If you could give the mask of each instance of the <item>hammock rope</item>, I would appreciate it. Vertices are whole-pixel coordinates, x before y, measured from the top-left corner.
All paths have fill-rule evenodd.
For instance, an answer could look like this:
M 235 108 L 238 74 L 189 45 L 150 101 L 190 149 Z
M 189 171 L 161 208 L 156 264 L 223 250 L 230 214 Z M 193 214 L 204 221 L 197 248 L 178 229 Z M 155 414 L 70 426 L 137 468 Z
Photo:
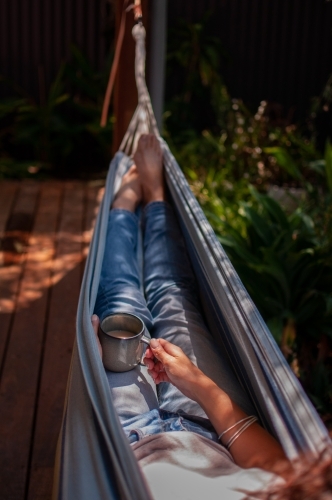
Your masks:
M 139 22 L 133 29 L 136 46 L 135 72 L 138 92 L 138 105 L 118 152 L 111 163 L 105 186 L 105 192 L 95 226 L 83 278 L 77 314 L 77 332 L 68 384 L 63 421 L 57 451 L 53 499 L 61 500 L 101 498 L 115 500 L 150 500 L 151 497 L 128 441 L 124 434 L 111 398 L 107 378 L 101 362 L 91 322 L 98 289 L 105 244 L 109 209 L 122 177 L 132 163 L 130 158 L 142 133 L 152 132 L 159 138 L 164 156 L 165 177 L 187 246 L 200 289 L 203 309 L 211 332 L 219 348 L 227 351 L 232 365 L 244 389 L 250 397 L 262 422 L 279 440 L 289 458 L 293 459 L 308 451 L 318 456 L 330 441 L 326 429 L 280 351 L 261 316 L 250 298 L 190 189 L 182 172 L 171 152 L 159 134 L 145 81 L 145 29 Z

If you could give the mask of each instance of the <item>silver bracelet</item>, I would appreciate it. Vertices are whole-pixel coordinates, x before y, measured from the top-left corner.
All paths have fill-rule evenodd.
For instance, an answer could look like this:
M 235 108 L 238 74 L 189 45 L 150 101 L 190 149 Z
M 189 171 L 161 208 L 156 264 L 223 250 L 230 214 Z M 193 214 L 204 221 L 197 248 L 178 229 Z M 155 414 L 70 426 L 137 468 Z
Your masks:
M 233 444 L 247 428 L 251 426 L 254 422 L 258 420 L 257 417 L 253 416 L 252 418 L 245 423 L 244 424 L 230 439 L 226 444 L 225 446 L 228 451 Z
M 231 430 L 233 429 L 240 424 L 244 422 L 246 422 L 252 419 L 252 418 L 256 418 L 257 421 L 257 418 L 253 416 L 248 416 L 240 420 L 227 429 L 218 436 L 218 440 L 219 440 L 227 433 Z

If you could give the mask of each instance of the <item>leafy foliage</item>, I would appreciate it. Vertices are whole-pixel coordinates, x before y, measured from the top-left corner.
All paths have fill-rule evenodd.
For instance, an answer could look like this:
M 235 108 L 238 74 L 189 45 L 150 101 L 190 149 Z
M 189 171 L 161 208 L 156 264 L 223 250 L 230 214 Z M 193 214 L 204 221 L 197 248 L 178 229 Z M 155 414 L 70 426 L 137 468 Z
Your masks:
M 181 90 L 174 95 L 169 94 L 165 116 L 165 134 L 179 162 L 183 167 L 193 190 L 241 278 L 288 360 L 318 409 L 325 414 L 332 414 L 332 289 L 332 254 L 332 146 L 327 142 L 324 159 L 316 148 L 314 140 L 303 127 L 287 123 L 275 107 L 264 101 L 254 114 L 239 100 L 232 100 L 220 75 L 222 64 L 215 40 L 209 39 L 207 26 L 208 20 L 186 29 L 181 25 L 179 34 L 174 37 L 178 43 L 172 49 L 169 61 L 175 60 L 180 69 L 181 81 L 178 86 Z M 280 203 L 266 193 L 273 191 L 270 186 L 276 186 L 283 195 Z M 200 68 L 204 66 L 204 79 Z
M 83 170 L 104 168 L 107 161 L 112 125 L 111 120 L 107 127 L 102 129 L 99 125 L 101 101 L 105 84 L 106 74 L 96 74 L 88 61 L 77 48 L 73 45 L 71 61 L 62 65 L 44 100 L 39 103 L 27 95 L 23 91 L 12 84 L 13 97 L 0 102 L 0 119 L 1 129 L 0 140 L 1 154 L 0 175 L 5 176 L 14 174 L 11 169 L 16 168 L 16 175 L 25 175 L 23 164 L 32 165 L 37 169 L 52 169 L 52 174 L 71 176 L 76 176 Z
M 291 214 L 287 214 L 277 202 L 267 195 L 261 194 L 254 188 L 249 185 L 247 200 L 230 203 L 224 197 L 214 196 L 216 189 L 212 179 L 207 177 L 205 185 L 205 198 L 198 196 L 205 212 L 247 289 L 267 323 L 277 342 L 319 409 L 326 412 L 332 412 L 332 397 L 331 386 L 332 372 L 329 363 L 329 342 L 325 338 L 332 340 L 332 260 L 330 248 L 322 239 L 313 218 L 300 207 Z M 324 341 L 326 350 L 319 347 Z M 212 182 L 212 188 L 207 188 Z
M 227 250 L 249 291 L 253 295 L 260 310 L 264 317 L 279 327 L 273 331 L 287 355 L 287 340 L 283 331 L 291 319 L 295 330 L 299 332 L 297 342 L 300 343 L 309 338 L 315 338 L 322 333 L 332 335 L 332 319 L 329 315 L 329 302 L 332 298 L 329 281 L 332 276 L 332 261 L 329 253 L 323 250 L 315 232 L 313 220 L 300 209 L 288 216 L 270 196 L 260 194 L 252 188 L 252 193 L 257 204 L 255 208 L 248 203 L 242 203 L 241 217 L 245 226 L 245 238 L 235 230 L 226 235 L 219 228 L 220 240 Z

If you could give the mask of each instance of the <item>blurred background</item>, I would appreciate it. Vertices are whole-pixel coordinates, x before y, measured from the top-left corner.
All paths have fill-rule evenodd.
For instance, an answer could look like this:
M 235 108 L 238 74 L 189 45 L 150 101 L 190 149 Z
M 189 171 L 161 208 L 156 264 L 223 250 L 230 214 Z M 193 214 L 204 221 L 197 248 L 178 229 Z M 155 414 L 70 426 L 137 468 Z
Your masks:
M 199 201 L 247 288 L 296 374 L 327 424 L 332 421 L 332 207 L 332 110 L 332 2 L 324 0 L 234 0 L 176 1 L 146 0 L 143 4 L 144 23 L 147 28 L 147 78 L 151 87 L 160 76 L 159 110 L 161 114 L 162 132 L 184 171 Z M 0 4 L 0 178 L 23 179 L 71 178 L 92 179 L 104 177 L 114 148 L 125 130 L 127 117 L 134 109 L 136 94 L 133 84 L 133 43 L 129 35 L 125 38 L 114 97 L 106 127 L 100 128 L 101 109 L 112 61 L 122 4 L 121 0 L 79 0 L 46 2 L 42 0 L 2 0 Z M 149 56 L 161 42 L 156 37 L 155 20 L 162 3 L 164 11 L 158 22 L 167 30 L 166 45 L 159 46 L 160 74 L 156 75 L 155 64 Z M 132 15 L 126 22 L 131 30 Z M 120 85 L 120 77 L 129 85 Z

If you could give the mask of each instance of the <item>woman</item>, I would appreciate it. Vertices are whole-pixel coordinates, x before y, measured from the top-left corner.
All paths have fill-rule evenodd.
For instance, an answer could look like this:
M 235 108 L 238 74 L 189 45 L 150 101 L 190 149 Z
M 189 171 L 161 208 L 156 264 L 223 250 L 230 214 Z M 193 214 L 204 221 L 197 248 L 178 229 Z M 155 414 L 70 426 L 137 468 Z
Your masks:
M 158 499 L 245 498 L 246 492 L 260 490 L 273 482 L 282 480 L 273 474 L 280 465 L 287 463 L 283 450 L 274 438 L 258 424 L 255 412 L 233 373 L 226 357 L 217 352 L 211 336 L 204 323 L 197 296 L 195 280 L 177 222 L 171 207 L 166 202 L 161 150 L 157 139 L 151 135 L 144 135 L 140 139 L 134 158 L 135 162 L 123 179 L 121 187 L 111 207 L 105 252 L 93 323 L 97 338 L 98 322 L 115 311 L 134 313 L 142 319 L 153 338 L 144 358 L 145 366 L 125 373 L 107 373 L 112 397 L 124 430 L 130 442 L 154 497 Z M 135 212 L 139 204 L 143 205 L 144 262 L 143 291 L 136 256 L 139 220 Z

